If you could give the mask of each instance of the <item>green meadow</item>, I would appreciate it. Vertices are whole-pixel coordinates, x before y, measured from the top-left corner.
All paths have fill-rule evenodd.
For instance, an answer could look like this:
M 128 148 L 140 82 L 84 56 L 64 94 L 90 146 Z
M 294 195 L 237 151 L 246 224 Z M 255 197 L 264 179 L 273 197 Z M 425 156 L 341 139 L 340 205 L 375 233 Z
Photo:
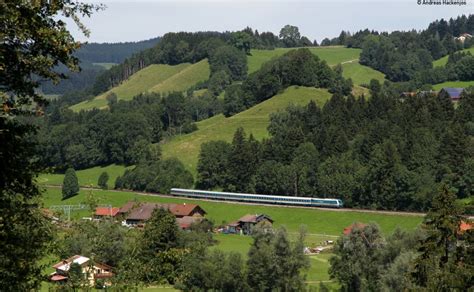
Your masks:
M 362 65 L 358 63 L 358 60 L 353 62 L 347 63 L 342 64 L 343 72 L 343 77 L 348 79 L 348 77 L 352 79 L 354 85 L 358 85 L 369 84 L 371 79 L 375 79 L 382 83 L 383 83 L 385 79 L 385 75 L 381 72 L 373 69 L 367 66 Z
M 87 169 L 81 170 L 77 170 L 76 173 L 78 180 L 80 186 L 86 186 L 97 187 L 98 179 L 102 172 L 107 172 L 109 176 L 109 180 L 108 183 L 109 187 L 114 187 L 116 178 L 124 173 L 126 168 L 125 166 L 112 164 L 108 166 L 103 167 L 99 166 Z M 55 185 L 62 185 L 64 178 L 64 174 L 56 173 L 40 174 L 37 180 L 40 184 Z
M 434 61 L 433 62 L 433 66 L 436 67 L 442 67 L 446 65 L 449 57 L 448 55 L 447 55 L 443 57 Z M 474 47 L 473 47 L 466 49 L 462 50 L 462 52 L 471 52 L 469 53 L 474 54 Z
M 189 66 L 182 70 L 171 76 L 167 79 L 157 84 L 147 91 L 151 92 L 166 94 L 175 91 L 184 91 L 196 84 L 196 83 L 205 81 L 209 79 L 210 71 L 208 60 L 206 59 Z
M 446 82 L 433 85 L 434 90 L 440 90 L 445 87 L 449 87 L 466 88 L 472 86 L 474 86 L 474 80 L 472 81 L 448 81 Z
M 174 137 L 162 144 L 163 157 L 167 158 L 172 157 L 176 157 L 184 163 L 187 169 L 195 174 L 200 148 L 201 144 L 213 140 L 222 140 L 230 142 L 237 128 L 243 127 L 247 134 L 252 133 L 256 139 L 261 139 L 268 136 L 267 128 L 269 124 L 269 118 L 271 113 L 283 110 L 290 104 L 301 105 L 305 105 L 313 99 L 320 107 L 331 97 L 327 90 L 323 89 L 300 87 L 293 86 L 281 93 L 247 110 L 228 118 L 225 117 L 221 114 L 197 123 L 198 130 L 189 134 Z

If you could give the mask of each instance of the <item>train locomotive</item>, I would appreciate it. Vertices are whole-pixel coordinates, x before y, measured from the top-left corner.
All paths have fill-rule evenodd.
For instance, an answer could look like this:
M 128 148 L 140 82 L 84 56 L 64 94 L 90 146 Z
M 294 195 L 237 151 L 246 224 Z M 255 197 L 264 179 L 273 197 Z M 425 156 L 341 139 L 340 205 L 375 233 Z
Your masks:
M 301 197 L 279 196 L 269 195 L 251 194 L 239 193 L 223 192 L 209 191 L 185 189 L 175 188 L 171 188 L 170 194 L 174 196 L 220 200 L 229 201 L 234 201 L 255 203 L 274 204 L 282 205 L 305 206 L 339 208 L 343 208 L 343 203 L 341 199 L 325 198 Z

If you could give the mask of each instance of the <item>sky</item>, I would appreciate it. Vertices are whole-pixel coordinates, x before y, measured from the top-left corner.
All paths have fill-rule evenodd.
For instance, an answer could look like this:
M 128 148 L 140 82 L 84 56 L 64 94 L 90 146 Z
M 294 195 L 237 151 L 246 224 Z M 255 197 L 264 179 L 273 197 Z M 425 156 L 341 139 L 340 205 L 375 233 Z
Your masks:
M 248 26 L 261 32 L 270 31 L 277 34 L 283 25 L 290 24 L 299 27 L 300 32 L 311 40 L 315 39 L 319 42 L 326 37 L 337 37 L 342 30 L 353 32 L 367 28 L 382 31 L 405 30 L 415 29 L 420 30 L 426 28 L 433 20 L 443 18 L 447 19 L 461 15 L 474 14 L 474 0 L 465 0 L 467 5 L 418 5 L 416 0 L 312 0 L 299 1 L 283 0 L 210 0 L 206 1 L 190 0 L 149 0 L 143 1 L 109 0 L 95 1 L 88 2 L 105 4 L 107 8 L 82 21 L 91 30 L 89 39 L 84 36 L 69 22 L 70 29 L 77 40 L 92 42 L 119 42 L 144 40 L 163 35 L 168 32 L 189 31 L 231 31 L 240 30 Z

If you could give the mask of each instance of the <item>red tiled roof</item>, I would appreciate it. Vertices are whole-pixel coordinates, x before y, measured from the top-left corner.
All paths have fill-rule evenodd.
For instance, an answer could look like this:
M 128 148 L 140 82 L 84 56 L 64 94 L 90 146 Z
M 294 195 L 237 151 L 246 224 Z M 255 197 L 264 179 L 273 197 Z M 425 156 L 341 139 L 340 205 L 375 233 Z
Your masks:
M 343 234 L 345 235 L 349 235 L 351 232 L 353 228 L 357 228 L 361 229 L 365 227 L 366 226 L 368 225 L 365 224 L 356 222 L 345 228 L 344 229 Z
M 68 278 L 62 275 L 56 274 L 55 274 L 51 276 L 50 280 L 53 281 L 60 281 L 65 280 Z
M 196 223 L 201 221 L 202 219 L 202 217 L 195 217 L 189 216 L 185 216 L 181 218 L 176 218 L 177 223 L 180 228 L 185 229 L 189 228 L 193 223 Z
M 460 228 L 459 226 L 460 232 L 464 232 L 466 231 L 474 228 L 473 224 L 469 223 L 470 222 L 461 221 Z
M 97 209 L 96 207 L 95 215 L 98 216 L 111 216 L 113 217 L 117 215 L 120 210 L 120 208 L 116 207 L 111 208 L 105 207 L 98 207 Z
M 125 204 L 125 205 L 121 207 L 119 212 L 122 213 L 126 213 L 128 212 L 135 207 L 136 207 L 140 204 L 137 202 L 130 201 Z
M 198 208 L 198 210 L 201 210 L 203 214 L 206 214 L 206 212 L 197 205 L 195 204 L 189 204 L 183 203 L 185 204 L 171 204 L 169 209 L 171 213 L 172 213 L 176 216 L 190 216 L 192 215 L 194 210 Z
M 242 217 L 237 221 L 242 222 L 256 223 L 257 214 L 256 216 L 256 214 L 254 215 L 248 214 Z
M 76 259 L 82 256 L 78 255 L 75 255 L 65 260 L 61 261 L 54 265 L 53 264 L 53 268 L 57 269 L 59 267 L 65 264 L 66 263 L 70 263 L 74 261 Z
M 273 223 L 273 220 L 268 216 L 264 214 L 247 214 L 239 219 L 238 222 L 249 223 L 257 223 L 263 220 L 263 219 L 267 219 L 269 221 Z

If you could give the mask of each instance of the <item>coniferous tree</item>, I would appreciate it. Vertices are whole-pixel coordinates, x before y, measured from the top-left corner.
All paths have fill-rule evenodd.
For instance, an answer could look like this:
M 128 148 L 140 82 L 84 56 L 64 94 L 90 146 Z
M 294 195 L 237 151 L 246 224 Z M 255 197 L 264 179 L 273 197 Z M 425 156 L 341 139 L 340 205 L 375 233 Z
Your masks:
M 98 186 L 103 189 L 105 190 L 108 189 L 108 183 L 109 177 L 108 173 L 104 171 L 104 173 L 103 171 L 99 177 L 98 182 Z
M 227 175 L 227 184 L 224 188 L 229 191 L 242 192 L 246 192 L 250 191 L 251 185 L 251 178 L 256 169 L 256 165 L 254 165 L 252 160 L 248 157 L 253 157 L 256 153 L 250 153 L 250 147 L 243 128 L 238 128 L 235 133 L 233 138 L 231 150 L 228 162 Z
M 474 277 L 472 273 L 474 266 L 473 257 L 468 255 L 472 250 L 473 239 L 472 234 L 472 230 L 467 231 L 465 240 L 461 241 L 459 240 L 462 235 L 460 228 L 462 211 L 455 201 L 456 197 L 447 185 L 443 185 L 435 196 L 433 203 L 433 207 L 425 218 L 424 224 L 427 234 L 426 238 L 422 240 L 418 251 L 420 254 L 415 261 L 415 270 L 412 275 L 415 283 L 421 287 L 429 290 L 448 291 L 453 290 L 466 291 L 473 288 L 474 281 Z
M 76 171 L 72 168 L 68 168 L 66 172 L 64 178 L 62 188 L 62 199 L 64 200 L 69 198 L 78 194 L 80 189 L 79 186 L 78 179 L 75 172 Z

